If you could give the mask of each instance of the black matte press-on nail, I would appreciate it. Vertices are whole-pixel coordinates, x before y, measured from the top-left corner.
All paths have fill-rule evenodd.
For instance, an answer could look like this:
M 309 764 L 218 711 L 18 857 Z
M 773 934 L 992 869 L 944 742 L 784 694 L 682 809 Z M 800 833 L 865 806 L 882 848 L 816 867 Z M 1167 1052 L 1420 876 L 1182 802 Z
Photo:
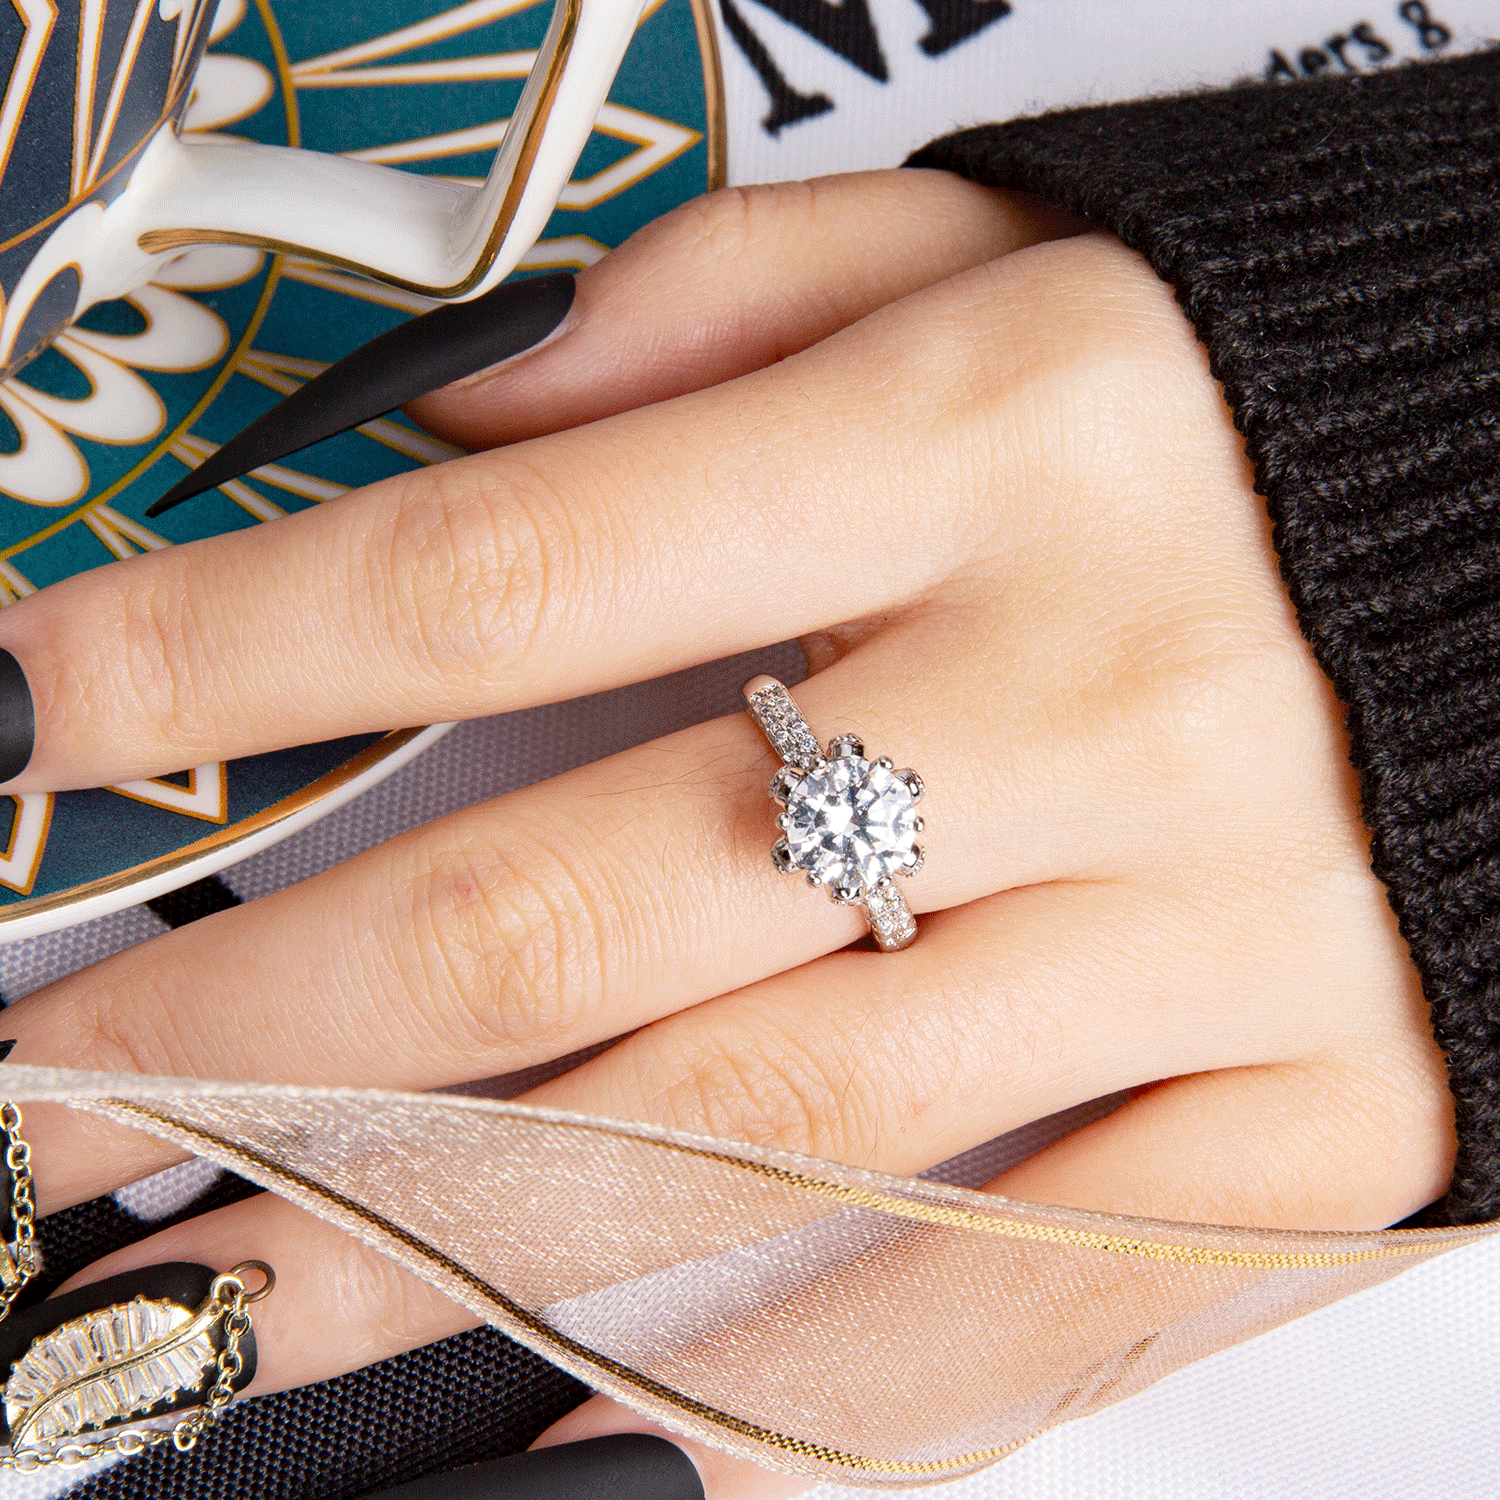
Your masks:
M 696 1466 L 678 1446 L 663 1439 L 645 1434 L 618 1434 L 538 1449 L 423 1478 L 371 1496 L 367 1500 L 705 1500 Z
M 10 1054 L 17 1042 L 17 1039 L 0 1039 L 0 1062 L 3 1062 Z
M 575 280 L 571 273 L 560 272 L 503 284 L 471 302 L 443 306 L 410 320 L 360 346 L 280 402 L 220 448 L 144 512 L 154 518 L 183 501 L 322 440 L 383 415 L 420 396 L 533 348 L 559 326 L 573 303 Z
M 35 728 L 34 704 L 28 683 L 19 662 L 9 651 L 0 649 L 0 782 L 8 781 L 22 772 L 30 760 L 34 748 Z

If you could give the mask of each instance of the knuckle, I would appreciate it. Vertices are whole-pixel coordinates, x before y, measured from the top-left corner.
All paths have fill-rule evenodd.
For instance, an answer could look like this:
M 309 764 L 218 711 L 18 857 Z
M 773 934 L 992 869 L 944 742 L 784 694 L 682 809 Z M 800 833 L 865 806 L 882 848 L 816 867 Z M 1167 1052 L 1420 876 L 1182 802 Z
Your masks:
M 144 1032 L 137 1024 L 121 1025 L 106 1003 L 89 1016 L 87 1028 L 78 1034 L 79 1055 L 88 1058 L 95 1069 L 104 1072 L 152 1074 L 158 1072 L 162 1051 L 154 1036 Z
M 449 1034 L 443 1039 L 458 1052 L 529 1060 L 536 1037 L 563 1038 L 588 1022 L 601 987 L 605 955 L 624 938 L 585 865 L 530 846 L 516 851 L 477 836 L 433 852 L 409 887 L 408 906 L 393 936 L 396 952 L 403 952 L 401 928 L 409 935 L 408 960 L 418 971 L 413 977 L 426 993 L 448 997 L 446 1005 L 429 1007 Z
M 1237 1211 L 1247 1220 L 1301 1228 L 1378 1229 L 1431 1200 L 1412 1188 L 1423 1174 L 1410 1172 L 1416 1154 L 1390 1152 L 1394 1122 L 1353 1097 L 1347 1082 L 1325 1067 L 1302 1065 L 1283 1065 L 1263 1071 L 1258 1080 L 1261 1117 L 1295 1121 L 1300 1128 L 1259 1139 L 1243 1159 L 1236 1188 Z
M 193 1045 L 188 1009 L 158 1006 L 143 1010 L 139 1002 L 139 990 L 130 983 L 120 983 L 116 969 L 106 966 L 110 976 L 80 975 L 77 990 L 66 998 L 69 1036 L 73 1038 L 78 1065 L 101 1071 L 153 1076 L 192 1071 L 189 1060 L 203 1051 Z M 186 975 L 167 941 L 152 942 L 153 979 L 165 993 L 185 992 L 191 976 Z
M 577 551 L 561 506 L 550 505 L 539 475 L 508 462 L 503 476 L 484 464 L 459 462 L 434 468 L 408 486 L 369 544 L 366 574 L 377 597 L 370 612 L 395 660 L 427 680 L 434 675 L 461 686 L 486 681 L 496 662 L 522 656 L 543 633 L 560 596 L 557 580 Z
M 812 200 L 812 190 L 804 182 L 725 187 L 690 201 L 677 210 L 670 228 L 686 237 L 694 254 L 712 257 L 733 256 L 754 245 L 762 236 L 785 232 L 785 216 L 789 209 L 808 206 Z M 714 264 L 713 258 L 701 263 Z
M 962 356 L 947 361 L 959 387 L 954 394 L 976 412 L 1018 423 L 1022 448 L 1037 450 L 1036 433 L 1044 434 L 1043 450 L 1066 455 L 1069 471 L 1079 476 L 1119 478 L 1119 466 L 1157 451 L 1165 443 L 1174 452 L 1185 403 L 1215 392 L 1192 332 L 1171 294 L 1135 254 L 1105 235 L 1086 235 L 1039 245 L 982 265 L 956 279 L 963 292 L 950 309 L 954 326 L 942 330 Z
M 1330 1156 L 1336 1157 L 1345 1191 L 1355 1196 L 1366 1221 L 1379 1228 L 1434 1201 L 1447 1189 L 1454 1169 L 1457 1143 L 1453 1101 L 1444 1060 L 1425 1033 L 1425 1018 L 1414 1022 L 1404 1037 L 1388 1038 L 1384 1045 L 1363 1045 L 1356 1063 L 1324 1065 L 1314 1070 L 1329 1118 Z M 1320 1178 L 1325 1194 L 1330 1177 L 1326 1160 Z M 1387 1149 L 1391 1140 L 1403 1143 L 1399 1152 Z
M 143 587 L 135 591 L 125 611 L 126 679 L 130 693 L 164 742 L 178 744 L 191 735 L 192 721 L 204 708 L 196 692 L 181 690 L 196 675 L 190 663 L 202 636 L 202 597 L 190 576 L 164 576 L 156 569 Z
M 344 1311 L 345 1320 L 356 1341 L 348 1351 L 350 1364 L 373 1363 L 387 1356 L 390 1349 L 411 1347 L 433 1337 L 432 1329 L 452 1320 L 457 1309 L 439 1291 L 388 1256 L 376 1252 L 351 1237 L 341 1237 L 335 1252 L 322 1258 L 320 1269 L 324 1294 Z
M 756 1025 L 754 1019 L 695 1041 L 688 1057 L 656 1057 L 655 1066 L 661 1067 L 662 1118 L 721 1138 L 766 1145 L 842 1160 L 857 1160 L 868 1154 L 878 1135 L 882 1110 L 880 1089 L 871 1077 L 867 1061 L 836 1037 L 822 1035 L 813 1043 L 778 1029 L 773 1022 Z
M 37 597 L 46 628 L 38 633 L 26 662 L 39 724 L 63 725 L 86 734 L 107 730 L 112 761 L 128 765 L 157 758 L 164 743 L 190 752 L 202 747 L 221 707 L 213 696 L 223 688 L 207 671 L 202 617 L 211 595 L 207 587 L 176 559 L 155 555 L 60 582 Z
M 106 600 L 91 600 L 91 611 L 119 622 L 116 633 L 80 661 L 59 664 L 50 675 L 53 711 L 78 714 L 81 722 L 103 718 L 117 726 L 116 750 L 129 759 L 133 739 L 149 754 L 161 744 L 190 749 L 204 745 L 224 711 L 224 685 L 208 668 L 207 642 L 213 631 L 214 570 L 188 567 L 179 559 L 152 556 L 108 570 L 98 584 L 113 587 Z

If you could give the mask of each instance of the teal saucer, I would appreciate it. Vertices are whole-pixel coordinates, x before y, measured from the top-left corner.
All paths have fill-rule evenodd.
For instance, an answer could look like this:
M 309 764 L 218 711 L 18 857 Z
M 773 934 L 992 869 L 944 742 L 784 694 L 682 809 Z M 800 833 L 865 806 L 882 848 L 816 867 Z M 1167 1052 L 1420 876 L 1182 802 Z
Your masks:
M 271 520 L 454 452 L 396 416 L 369 423 L 146 522 L 144 509 L 204 456 L 293 388 L 361 343 L 433 303 L 306 260 L 210 246 L 187 254 L 137 295 L 94 308 L 48 352 L 0 387 L 0 603 L 119 558 Z M 309 0 L 222 0 L 186 128 L 347 154 L 412 170 L 468 178 L 483 177 L 552 10 L 551 0 L 477 0 L 451 7 L 425 0 L 368 0 L 354 7 Z M 99 790 L 0 797 L 0 940 L 12 940 L 105 914 L 206 875 L 296 830 L 389 774 L 444 732 L 442 726 L 350 737 Z M 658 0 L 647 12 L 557 213 L 519 272 L 589 265 L 643 224 L 723 180 L 722 88 L 705 0 Z M 46 464 L 21 460 L 23 430 L 51 456 Z

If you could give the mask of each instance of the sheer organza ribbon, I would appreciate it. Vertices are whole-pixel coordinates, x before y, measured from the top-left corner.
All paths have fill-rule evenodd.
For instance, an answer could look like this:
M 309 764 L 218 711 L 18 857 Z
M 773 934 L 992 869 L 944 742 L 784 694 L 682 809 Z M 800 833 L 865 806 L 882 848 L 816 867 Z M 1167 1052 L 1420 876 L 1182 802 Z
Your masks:
M 633 1124 L 452 1095 L 228 1084 L 5 1066 L 5 1094 L 19 1101 L 56 1101 L 103 1115 L 221 1164 L 356 1235 L 541 1355 L 678 1432 L 754 1461 L 866 1487 L 930 1483 L 985 1467 L 1053 1425 L 1100 1410 L 1183 1365 L 1490 1233 L 1493 1227 L 1354 1233 L 1296 1233 L 1160 1222 L 1031 1205 L 921 1179 L 896 1178 L 771 1150 Z

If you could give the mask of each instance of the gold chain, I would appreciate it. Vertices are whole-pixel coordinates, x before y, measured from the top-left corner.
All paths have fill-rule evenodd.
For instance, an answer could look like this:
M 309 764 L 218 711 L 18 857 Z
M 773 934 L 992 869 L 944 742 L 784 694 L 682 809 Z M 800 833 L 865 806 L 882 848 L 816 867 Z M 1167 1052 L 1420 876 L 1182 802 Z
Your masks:
M 206 1428 L 216 1420 L 234 1396 L 233 1383 L 244 1368 L 238 1345 L 252 1327 L 245 1303 L 260 1300 L 275 1282 L 269 1274 L 266 1287 L 249 1297 L 239 1272 L 251 1266 L 268 1272 L 268 1268 L 251 1261 L 215 1278 L 210 1295 L 221 1307 L 225 1343 L 216 1360 L 214 1381 L 202 1406 L 168 1429 L 131 1429 L 92 1441 L 65 1444 L 45 1453 L 27 1449 L 18 1454 L 0 1456 L 0 1469 L 26 1473 L 53 1466 L 73 1467 L 111 1453 L 130 1456 L 167 1443 L 185 1454 L 193 1449 Z
M 211 1294 L 225 1310 L 223 1320 L 225 1343 L 218 1357 L 215 1378 L 203 1405 L 170 1431 L 171 1439 L 179 1452 L 188 1452 L 194 1447 L 205 1428 L 217 1418 L 234 1395 L 233 1382 L 242 1372 L 243 1362 L 238 1350 L 239 1343 L 251 1326 L 250 1316 L 245 1310 L 245 1286 L 242 1280 L 232 1272 L 216 1278 Z
M 6 1139 L 5 1161 L 11 1180 L 11 1213 L 13 1221 L 16 1277 L 10 1284 L 0 1289 L 0 1320 L 8 1314 L 15 1300 L 41 1267 L 35 1241 L 35 1209 L 29 1145 L 21 1136 L 22 1117 L 19 1108 L 9 1100 L 0 1103 L 0 1128 Z

